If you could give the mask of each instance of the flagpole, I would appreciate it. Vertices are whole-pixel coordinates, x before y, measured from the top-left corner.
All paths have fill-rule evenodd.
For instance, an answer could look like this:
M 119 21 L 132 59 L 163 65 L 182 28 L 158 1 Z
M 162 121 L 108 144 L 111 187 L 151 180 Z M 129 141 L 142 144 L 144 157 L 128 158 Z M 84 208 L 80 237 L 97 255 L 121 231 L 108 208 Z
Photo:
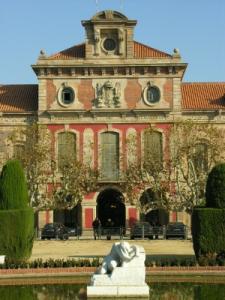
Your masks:
M 100 10 L 99 9 L 98 4 L 98 0 L 95 0 L 96 6 L 96 11 Z
M 124 4 L 123 0 L 120 0 L 120 10 L 123 11 L 123 4 Z

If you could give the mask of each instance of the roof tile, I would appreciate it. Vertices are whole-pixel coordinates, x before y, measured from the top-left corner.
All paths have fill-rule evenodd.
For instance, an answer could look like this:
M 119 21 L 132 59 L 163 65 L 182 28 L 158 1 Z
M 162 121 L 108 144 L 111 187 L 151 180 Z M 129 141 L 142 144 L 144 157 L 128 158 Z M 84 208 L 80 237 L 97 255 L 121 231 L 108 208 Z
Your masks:
M 76 45 L 72 47 L 59 52 L 48 57 L 50 59 L 68 59 L 81 58 L 85 58 L 85 45 L 84 43 L 82 44 Z
M 225 109 L 225 82 L 208 82 L 210 83 L 204 82 L 200 83 L 182 83 L 182 107 L 183 109 L 198 110 Z
M 4 85 L 0 86 L 0 111 L 3 112 L 27 112 L 36 111 L 38 108 L 38 85 Z
M 172 56 L 166 53 L 148 46 L 135 41 L 134 42 L 134 58 L 171 58 Z M 48 57 L 48 59 L 57 60 L 84 58 L 85 58 L 85 43 L 77 45 L 59 52 Z
M 140 43 L 135 41 L 134 42 L 134 57 L 137 58 L 171 58 L 172 56 L 166 53 L 156 49 Z

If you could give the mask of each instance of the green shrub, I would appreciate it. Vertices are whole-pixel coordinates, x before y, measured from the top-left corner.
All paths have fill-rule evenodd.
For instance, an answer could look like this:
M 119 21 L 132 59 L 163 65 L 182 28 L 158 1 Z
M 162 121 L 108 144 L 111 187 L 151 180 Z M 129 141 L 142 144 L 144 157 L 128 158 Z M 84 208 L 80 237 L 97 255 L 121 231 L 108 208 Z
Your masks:
M 24 173 L 21 164 L 18 160 L 9 160 L 4 166 L 1 173 L 0 180 L 0 209 L 22 209 L 27 207 L 28 203 L 28 195 L 27 186 Z
M 211 170 L 211 171 L 208 176 L 206 187 L 206 207 L 219 208 L 225 208 L 225 163 L 217 165 Z
M 225 250 L 225 209 L 207 208 L 194 208 L 192 215 L 192 229 L 193 245 L 196 257 L 200 263 L 205 265 L 210 264 L 214 264 L 217 255 Z
M 55 260 L 51 258 L 44 261 L 41 259 L 37 259 L 33 261 L 16 261 L 12 259 L 7 258 L 4 265 L 0 265 L 0 269 L 9 269 L 36 268 L 62 268 L 91 266 L 89 267 L 98 267 L 100 264 L 99 258 L 91 259 L 70 259 L 66 260 L 62 259 L 55 259 Z
M 5 255 L 8 259 L 12 259 L 16 261 L 24 260 L 30 257 L 32 249 L 34 236 L 34 216 L 32 208 L 27 208 L 22 210 L 0 210 L 0 254 Z

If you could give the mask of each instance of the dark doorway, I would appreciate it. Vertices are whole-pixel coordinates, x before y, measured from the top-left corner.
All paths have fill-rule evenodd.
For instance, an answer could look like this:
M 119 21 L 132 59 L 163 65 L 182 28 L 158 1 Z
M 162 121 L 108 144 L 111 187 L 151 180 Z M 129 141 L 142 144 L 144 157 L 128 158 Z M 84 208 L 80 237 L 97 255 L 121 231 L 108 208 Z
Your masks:
M 145 215 L 145 220 L 151 224 L 151 225 L 156 226 L 160 226 L 167 225 L 169 221 L 169 213 L 164 209 L 156 209 L 152 210 Z
M 81 228 L 82 223 L 82 219 L 81 204 L 78 204 L 77 206 L 70 210 L 69 209 L 55 210 L 54 211 L 53 219 L 55 223 L 56 222 L 64 224 L 66 227 L 71 228 L 75 228 L 79 227 Z
M 109 219 L 111 219 L 112 223 L 114 227 L 125 227 L 126 220 L 124 198 L 121 192 L 117 190 L 112 188 L 108 188 L 100 193 L 97 200 L 97 215 L 101 222 L 102 227 L 106 226 Z
M 148 222 L 153 226 L 160 226 L 167 225 L 169 221 L 169 212 L 162 208 L 158 208 L 156 207 L 160 207 L 161 198 L 161 194 L 156 192 L 152 189 L 149 188 L 143 192 L 140 198 L 140 203 L 145 207 L 149 207 L 149 210 L 152 206 L 154 208 L 146 214 L 142 216 L 143 220 Z

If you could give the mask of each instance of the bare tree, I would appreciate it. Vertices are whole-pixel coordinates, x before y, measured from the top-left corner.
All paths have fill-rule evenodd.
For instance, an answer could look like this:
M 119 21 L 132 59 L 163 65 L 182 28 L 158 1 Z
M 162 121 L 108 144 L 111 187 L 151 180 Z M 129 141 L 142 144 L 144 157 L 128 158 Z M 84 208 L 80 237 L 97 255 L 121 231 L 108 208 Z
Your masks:
M 53 202 L 52 200 L 54 208 L 67 209 L 71 209 L 81 202 L 85 194 L 96 190 L 98 185 L 98 171 L 88 165 L 83 164 L 73 157 L 67 157 L 61 165 L 60 170 L 54 169 L 56 171 L 53 177 L 52 194 Z
M 52 169 L 51 134 L 48 130 L 46 126 L 42 125 L 38 125 L 35 121 L 34 123 L 23 128 L 15 130 L 10 137 L 14 150 L 14 154 L 13 154 L 16 158 L 20 159 L 24 167 L 27 181 L 30 200 L 30 205 L 37 210 L 42 208 L 46 208 L 52 205 L 51 200 L 47 195 L 49 181 L 51 180 L 52 173 Z
M 210 124 L 200 124 L 189 121 L 184 122 L 179 122 L 174 124 L 170 135 L 170 143 L 171 165 L 173 169 L 173 177 L 175 194 L 173 198 L 174 208 L 181 210 L 185 210 L 190 213 L 195 205 L 199 205 L 204 203 L 205 193 L 205 186 L 208 174 L 212 167 L 217 163 L 224 160 L 224 147 L 225 143 L 224 136 L 224 130 L 216 125 Z
M 127 141 L 127 149 L 129 149 L 129 153 L 128 164 L 126 168 L 122 173 L 122 181 L 121 185 L 126 197 L 126 201 L 131 204 L 136 206 L 141 213 L 145 214 L 152 209 L 163 208 L 167 210 L 170 208 L 171 198 L 171 168 L 168 160 L 163 160 L 161 153 L 159 153 L 157 147 L 154 149 L 155 145 L 153 140 L 153 148 L 146 152 L 145 150 L 141 152 L 137 150 L 137 145 L 134 137 L 128 136 Z M 156 132 L 150 127 L 145 130 L 145 132 L 150 134 Z
M 43 209 L 57 208 L 59 209 L 66 208 L 71 209 L 81 202 L 84 195 L 97 188 L 98 173 L 95 169 L 78 161 L 66 148 L 64 151 L 64 156 L 61 155 L 61 159 L 60 164 L 55 155 L 51 133 L 46 126 L 35 123 L 20 130 L 16 130 L 11 136 L 11 140 L 17 152 L 15 154 L 21 161 L 24 167 L 27 179 L 30 198 L 30 205 L 34 207 L 36 210 Z M 72 137 L 68 134 L 68 140 Z M 17 144 L 19 140 L 21 144 Z

